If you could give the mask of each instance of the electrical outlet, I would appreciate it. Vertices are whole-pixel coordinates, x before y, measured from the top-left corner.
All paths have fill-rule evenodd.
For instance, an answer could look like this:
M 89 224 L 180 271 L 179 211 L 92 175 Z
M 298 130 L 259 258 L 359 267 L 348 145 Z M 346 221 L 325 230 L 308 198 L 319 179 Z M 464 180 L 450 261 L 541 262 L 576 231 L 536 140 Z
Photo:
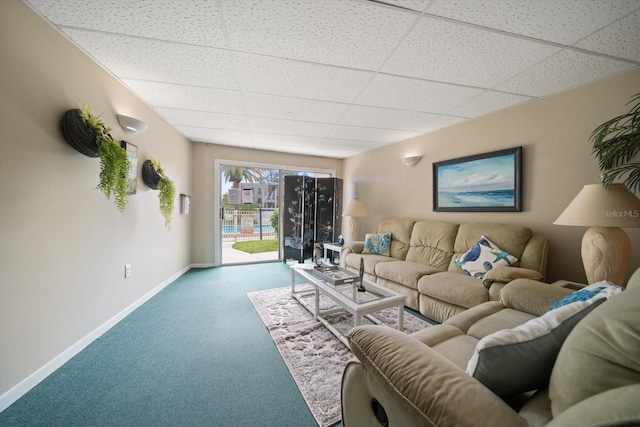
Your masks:
M 125 273 L 124 277 L 127 278 L 129 278 L 131 275 L 131 264 L 127 264 L 126 266 L 125 264 Z

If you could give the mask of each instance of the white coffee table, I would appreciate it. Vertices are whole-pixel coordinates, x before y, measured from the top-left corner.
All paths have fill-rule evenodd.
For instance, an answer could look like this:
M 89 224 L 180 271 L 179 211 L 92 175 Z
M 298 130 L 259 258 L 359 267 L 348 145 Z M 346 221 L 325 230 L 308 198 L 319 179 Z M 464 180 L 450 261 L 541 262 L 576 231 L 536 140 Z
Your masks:
M 326 320 L 325 316 L 344 310 L 352 314 L 354 319 L 354 327 L 359 326 L 363 316 L 375 323 L 382 323 L 370 314 L 387 308 L 398 307 L 398 330 L 404 330 L 404 308 L 405 296 L 392 291 L 386 288 L 364 280 L 365 292 L 357 292 L 357 284 L 334 285 L 321 279 L 312 272 L 313 264 L 294 264 L 291 268 L 292 273 L 291 282 L 291 294 L 328 329 L 348 347 L 348 339 Z M 319 304 L 320 294 L 326 295 L 336 303 L 339 307 L 328 310 L 320 310 Z M 303 278 L 308 284 L 312 285 L 313 290 L 296 290 L 296 276 Z M 313 308 L 308 304 L 302 297 L 311 294 L 315 295 Z

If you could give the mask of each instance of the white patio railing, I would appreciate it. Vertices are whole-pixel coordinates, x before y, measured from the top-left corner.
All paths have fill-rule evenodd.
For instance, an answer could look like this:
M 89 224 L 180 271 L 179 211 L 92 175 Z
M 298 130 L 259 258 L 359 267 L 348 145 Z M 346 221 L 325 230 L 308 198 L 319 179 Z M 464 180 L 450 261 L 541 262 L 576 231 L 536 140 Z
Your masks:
M 273 228 L 270 220 L 273 210 L 262 209 L 258 211 L 225 210 L 222 222 L 222 241 L 238 241 L 261 240 L 275 239 L 278 237 Z

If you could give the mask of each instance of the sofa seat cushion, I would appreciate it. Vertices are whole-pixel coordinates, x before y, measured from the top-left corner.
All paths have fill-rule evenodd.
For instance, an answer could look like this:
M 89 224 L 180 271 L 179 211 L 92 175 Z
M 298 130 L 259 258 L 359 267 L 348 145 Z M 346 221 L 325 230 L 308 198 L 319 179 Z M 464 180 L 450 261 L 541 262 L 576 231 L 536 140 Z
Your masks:
M 516 310 L 505 308 L 495 313 L 485 317 L 472 324 L 466 331 L 467 334 L 479 340 L 487 336 L 502 330 L 515 328 L 535 318 L 536 316 Z M 456 319 L 453 319 L 452 322 L 460 322 Z M 501 304 L 498 302 L 492 302 L 496 304 Z
M 406 261 L 393 261 L 389 262 L 376 263 L 375 267 L 375 275 L 381 278 L 389 280 L 403 285 L 413 289 L 417 289 L 419 279 L 425 275 L 437 273 L 442 271 L 440 269 L 419 263 Z
M 377 263 L 383 262 L 387 262 L 400 261 L 394 258 L 386 256 L 371 254 L 350 253 L 345 256 L 345 264 L 347 268 L 353 271 L 358 271 L 360 267 L 360 259 L 363 258 L 364 260 L 364 265 L 365 273 L 372 276 L 375 276 L 375 268 Z
M 437 300 L 443 301 L 448 303 L 467 308 L 473 307 L 489 300 L 489 290 L 484 286 L 482 282 L 468 275 L 450 272 L 442 272 L 424 276 L 418 281 L 418 289 L 420 293 Z

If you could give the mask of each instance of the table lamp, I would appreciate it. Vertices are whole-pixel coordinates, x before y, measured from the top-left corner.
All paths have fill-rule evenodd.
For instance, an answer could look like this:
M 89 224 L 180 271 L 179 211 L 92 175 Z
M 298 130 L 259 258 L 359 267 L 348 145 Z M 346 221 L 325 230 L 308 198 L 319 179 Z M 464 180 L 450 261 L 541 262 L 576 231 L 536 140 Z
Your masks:
M 553 224 L 560 225 L 585 226 L 589 227 L 583 236 L 581 253 L 588 284 L 606 280 L 618 285 L 623 286 L 628 271 L 630 252 L 630 241 L 628 235 L 619 227 L 640 227 L 640 200 L 622 184 L 613 184 L 607 189 L 601 184 L 591 184 L 585 186 Z
M 359 201 L 356 196 L 347 206 L 342 215 L 344 217 L 350 217 L 349 221 L 350 233 L 350 241 L 353 242 L 358 240 L 360 233 L 360 222 L 359 218 L 369 216 L 366 208 L 363 202 Z

